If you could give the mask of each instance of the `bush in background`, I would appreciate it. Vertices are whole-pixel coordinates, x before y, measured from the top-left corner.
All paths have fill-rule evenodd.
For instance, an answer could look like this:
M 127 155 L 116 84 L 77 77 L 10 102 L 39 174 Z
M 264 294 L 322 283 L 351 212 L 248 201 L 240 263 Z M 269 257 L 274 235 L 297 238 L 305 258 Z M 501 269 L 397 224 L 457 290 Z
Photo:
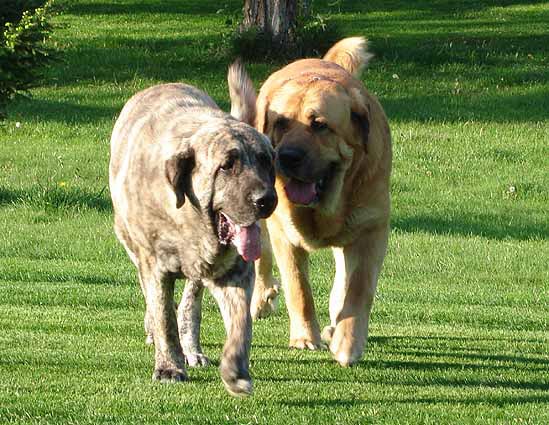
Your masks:
M 276 62 L 282 62 L 298 58 L 316 56 L 321 56 L 337 41 L 342 38 L 342 33 L 331 18 L 331 13 L 327 14 L 314 13 L 311 1 L 299 3 L 295 32 L 296 44 L 291 46 L 280 46 L 273 42 L 270 35 L 262 32 L 260 28 L 252 27 L 243 30 L 240 24 L 235 30 L 234 22 L 240 22 L 242 11 L 233 12 L 226 22 L 229 32 L 225 34 L 223 46 L 226 53 L 231 57 L 237 56 L 249 60 L 270 60 Z M 220 9 L 217 13 L 227 13 L 227 9 Z M 339 1 L 335 1 L 334 5 L 339 5 Z M 306 9 L 302 6 L 307 3 Z
M 316 57 L 320 56 L 328 50 L 335 42 L 342 38 L 341 33 L 328 17 L 320 15 L 316 15 L 306 18 L 299 18 L 296 30 L 297 42 L 295 47 L 291 48 L 280 47 L 272 43 L 270 37 L 253 27 L 243 31 L 231 31 L 228 42 L 229 46 L 229 55 L 232 57 L 238 56 L 248 60 L 272 60 L 276 62 L 282 62 L 298 58 L 309 57 Z
M 52 8 L 53 0 L 3 0 L 0 12 L 0 119 L 5 118 L 7 104 L 19 93 L 24 93 L 31 88 L 37 86 L 41 81 L 45 67 L 55 58 L 55 50 L 46 43 L 53 29 L 49 21 L 53 13 Z

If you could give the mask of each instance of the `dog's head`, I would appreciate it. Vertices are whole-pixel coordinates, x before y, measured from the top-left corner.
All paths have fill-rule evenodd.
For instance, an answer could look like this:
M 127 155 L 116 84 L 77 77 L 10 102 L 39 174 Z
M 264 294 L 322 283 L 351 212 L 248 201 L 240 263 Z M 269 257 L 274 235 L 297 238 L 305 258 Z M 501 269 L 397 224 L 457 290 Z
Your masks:
M 328 212 L 336 206 L 344 183 L 344 177 L 353 160 L 358 161 L 367 154 L 370 116 L 365 92 L 360 82 L 342 68 L 330 62 L 318 60 L 303 60 L 288 66 L 272 76 L 259 93 L 257 127 L 270 137 L 277 153 L 277 175 L 288 199 L 297 206 L 318 207 Z
M 214 118 L 200 128 L 188 139 L 182 143 L 176 154 L 166 160 L 166 177 L 175 194 L 176 207 L 180 208 L 188 201 L 198 210 L 208 216 L 221 244 L 234 244 L 241 256 L 247 261 L 253 261 L 259 257 L 261 247 L 258 221 L 271 215 L 277 204 L 277 197 L 274 187 L 275 176 L 274 165 L 274 151 L 268 138 L 240 119 L 253 120 L 255 116 L 255 93 L 250 97 L 251 83 L 239 64 L 236 79 L 247 84 L 245 88 L 239 85 L 235 95 L 235 88 L 231 85 L 231 94 L 234 118 Z M 238 109 L 234 107 L 236 95 L 239 104 Z M 236 80 L 230 81 L 234 85 Z

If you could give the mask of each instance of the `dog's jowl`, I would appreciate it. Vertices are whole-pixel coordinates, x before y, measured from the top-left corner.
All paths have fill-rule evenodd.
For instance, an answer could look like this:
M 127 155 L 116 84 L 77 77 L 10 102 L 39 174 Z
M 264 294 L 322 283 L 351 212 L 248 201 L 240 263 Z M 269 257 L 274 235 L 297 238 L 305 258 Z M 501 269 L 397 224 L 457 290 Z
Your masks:
M 185 362 L 192 366 L 206 365 L 210 362 L 201 350 L 199 336 L 203 287 L 207 287 L 220 306 L 227 334 L 220 366 L 221 377 L 228 391 L 234 395 L 247 394 L 253 391 L 248 367 L 251 339 L 251 320 L 249 309 L 254 277 L 253 261 L 260 257 L 261 241 L 258 220 L 268 217 L 276 207 L 277 197 L 274 188 L 273 150 L 267 138 L 252 127 L 255 117 L 255 91 L 241 64 L 234 64 L 228 72 L 232 106 L 231 115 L 220 110 L 213 100 L 202 91 L 184 84 L 164 84 L 147 89 L 133 96 L 124 107 L 115 125 L 111 139 L 110 188 L 114 208 L 115 232 L 136 267 L 146 304 L 145 326 L 149 341 L 154 343 L 155 359 L 153 380 L 181 381 L 187 379 Z M 174 283 L 177 278 L 185 278 L 187 282 L 178 311 L 174 309 Z

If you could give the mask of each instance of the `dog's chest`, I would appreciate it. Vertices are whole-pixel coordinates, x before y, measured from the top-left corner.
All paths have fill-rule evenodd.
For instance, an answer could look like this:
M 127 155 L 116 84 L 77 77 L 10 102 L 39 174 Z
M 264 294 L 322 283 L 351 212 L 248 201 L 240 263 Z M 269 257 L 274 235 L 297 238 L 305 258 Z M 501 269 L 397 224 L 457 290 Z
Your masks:
M 157 240 L 155 249 L 157 258 L 163 270 L 192 280 L 211 279 L 215 279 L 227 273 L 234 265 L 238 256 L 235 249 L 231 249 L 231 247 L 220 246 L 216 241 L 210 241 L 206 239 L 196 240 L 166 238 L 162 240 Z
M 324 247 L 339 245 L 339 241 L 340 237 L 343 233 L 345 222 L 344 217 L 328 217 L 321 215 L 313 210 L 305 209 L 293 210 L 290 214 L 281 214 L 280 216 L 286 236 L 294 246 L 300 246 L 309 251 Z

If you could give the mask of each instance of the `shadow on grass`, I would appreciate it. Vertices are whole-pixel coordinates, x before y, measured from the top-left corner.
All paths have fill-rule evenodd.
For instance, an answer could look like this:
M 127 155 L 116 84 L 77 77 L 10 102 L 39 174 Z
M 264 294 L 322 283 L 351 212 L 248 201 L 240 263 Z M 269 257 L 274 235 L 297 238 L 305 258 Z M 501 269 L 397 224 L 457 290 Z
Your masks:
M 399 12 L 422 11 L 429 15 L 434 17 L 444 15 L 459 13 L 467 13 L 485 10 L 495 6 L 495 4 L 473 0 L 466 0 L 458 2 L 451 0 L 438 0 L 435 7 L 432 3 L 421 0 L 413 0 L 405 2 L 406 10 L 403 6 L 404 3 L 399 1 L 370 0 L 366 2 L 354 1 L 349 1 L 344 3 L 344 10 L 348 12 L 358 13 L 381 12 Z M 515 5 L 529 5 L 533 3 L 531 0 L 501 0 L 497 2 L 497 7 L 503 7 Z
M 214 84 L 225 83 L 228 64 L 233 58 L 228 58 L 215 50 L 222 45 L 222 35 L 179 34 L 170 33 L 163 36 L 137 34 L 132 36 L 103 34 L 94 40 L 84 40 L 64 52 L 65 66 L 52 69 L 51 77 L 46 83 L 58 88 L 69 85 L 89 86 L 111 84 L 118 87 L 125 82 L 138 82 L 144 79 L 167 82 L 180 81 L 194 81 L 198 84 Z
M 224 6 L 229 12 L 240 11 L 242 7 L 242 2 L 238 0 L 233 0 L 222 2 L 215 0 L 203 0 L 199 2 L 192 0 L 158 0 L 145 3 L 141 2 L 136 4 L 113 4 L 113 2 L 76 2 L 67 6 L 65 12 L 78 15 L 149 14 L 160 14 L 164 13 L 175 14 L 194 14 L 199 15 L 214 14 Z M 342 11 L 351 13 L 398 12 L 421 11 L 431 17 L 449 16 L 454 17 L 456 13 L 466 14 L 485 10 L 495 6 L 491 3 L 468 0 L 457 3 L 451 0 L 437 1 L 436 6 L 422 0 L 407 1 L 405 10 L 402 2 L 374 0 L 366 2 L 348 1 L 343 4 Z M 334 10 L 332 1 L 328 0 L 315 1 L 315 11 L 325 12 Z M 515 5 L 530 5 L 533 1 L 517 0 L 502 0 L 497 2 L 497 6 L 504 7 Z
M 105 120 L 113 120 L 122 109 L 122 105 L 118 106 L 106 106 L 88 105 L 86 98 L 59 101 L 47 100 L 33 96 L 29 98 L 20 98 L 16 101 L 13 116 L 21 116 L 23 120 L 33 119 L 37 122 L 44 121 L 62 123 L 68 125 L 83 125 Z
M 383 97 L 381 101 L 390 119 L 398 121 L 436 122 L 444 122 L 449 123 L 470 121 L 501 123 L 518 122 L 539 122 L 548 119 L 547 109 L 549 111 L 549 90 L 546 89 L 522 95 L 495 94 L 487 95 L 455 96 L 451 94 L 449 89 L 449 94 L 412 96 L 405 98 L 393 98 L 389 95 Z
M 479 350 L 478 343 L 482 342 L 489 343 L 499 343 L 503 344 L 514 343 L 524 343 L 543 344 L 547 343 L 546 339 L 539 338 L 517 337 L 483 337 L 477 336 L 473 339 L 469 337 L 437 336 L 370 336 L 368 339 L 368 345 L 373 345 L 388 346 L 392 345 L 401 349 L 404 343 L 408 347 L 419 348 L 423 349 L 427 346 L 432 345 L 438 348 L 442 342 L 447 345 L 453 345 L 452 350 Z M 521 358 L 516 356 L 512 356 L 508 359 L 512 361 Z M 490 348 L 483 348 L 492 352 Z M 546 363 L 549 367 L 549 358 Z
M 106 187 L 100 191 L 95 193 L 89 192 L 79 188 L 66 188 L 52 185 L 48 187 L 38 187 L 28 190 L 17 190 L 0 188 L 0 206 L 11 204 L 24 204 L 32 208 L 38 208 L 53 212 L 68 209 L 91 209 L 103 212 L 112 212 L 112 206 L 111 201 L 105 196 Z
M 316 359 L 304 360 L 282 359 L 269 359 L 270 364 L 278 362 L 290 365 L 295 364 L 305 364 L 313 368 L 323 368 L 327 369 L 326 376 L 304 377 L 285 377 L 261 376 L 256 373 L 256 380 L 263 380 L 273 382 L 305 382 L 322 384 L 339 383 L 350 383 L 377 384 L 417 387 L 430 387 L 437 386 L 503 389 L 545 391 L 549 390 L 549 382 L 541 378 L 537 381 L 526 381 L 521 378 L 515 378 L 513 372 L 517 368 L 509 366 L 439 362 L 421 361 L 373 361 L 365 360 L 354 366 L 354 370 L 363 370 L 363 377 L 359 377 L 356 372 L 351 376 L 345 377 L 337 376 L 337 373 L 330 374 L 328 368 L 336 367 L 332 359 Z M 373 368 L 385 372 L 390 370 L 396 373 L 378 375 L 374 378 L 370 377 Z M 430 373 L 426 377 L 406 376 L 411 372 Z M 496 375 L 483 378 L 474 375 L 486 371 Z M 509 378 L 500 378 L 500 373 L 507 373 Z M 448 373 L 453 373 L 452 377 L 444 376 Z M 529 372 L 541 371 L 537 368 Z M 398 380 L 392 376 L 399 376 Z M 459 376 L 454 375 L 459 372 Z
M 501 365 L 495 366 L 495 368 L 515 368 L 520 364 L 537 365 L 541 366 L 540 370 L 547 370 L 549 373 L 549 360 L 541 358 L 509 355 L 489 354 L 482 354 L 458 352 L 444 351 L 414 350 L 404 349 L 400 352 L 407 355 L 412 355 L 418 357 L 431 357 L 452 358 L 476 361 L 474 360 L 485 362 L 494 362 L 517 363 L 511 366 Z M 494 366 L 485 366 L 484 364 L 479 367 L 486 368 L 494 368 Z
M 482 405 L 503 406 L 519 404 L 528 404 L 532 403 L 539 404 L 544 404 L 549 402 L 549 395 L 528 395 L 504 396 L 492 395 L 494 396 L 480 397 L 476 396 L 470 397 L 449 397 L 451 396 L 431 397 L 403 398 L 398 397 L 367 400 L 331 399 L 308 398 L 307 400 L 290 400 L 280 401 L 279 404 L 288 407 L 306 408 L 315 407 L 338 408 L 347 406 L 350 407 L 383 403 L 400 404 L 445 404 Z
M 165 82 L 186 82 L 206 91 L 215 98 L 221 108 L 228 109 L 228 89 L 223 90 L 223 98 L 219 99 L 219 85 L 225 83 L 229 60 L 212 53 L 208 53 L 208 45 L 220 44 L 220 38 L 210 37 L 155 37 L 141 38 L 115 37 L 106 35 L 94 44 L 83 44 L 64 52 L 64 67 L 52 68 L 49 79 L 43 84 L 61 100 L 41 99 L 36 96 L 29 98 L 19 98 L 12 108 L 13 115 L 33 118 L 38 121 L 60 122 L 73 125 L 91 123 L 107 120 L 114 120 L 127 100 L 138 91 L 154 84 Z M 218 93 L 212 93 L 212 86 Z
M 76 15 L 122 15 L 161 14 L 165 13 L 170 14 L 202 15 L 207 14 L 214 14 L 228 2 L 220 2 L 217 0 L 202 0 L 198 2 L 191 0 L 160 0 L 155 2 L 154 1 L 116 4 L 111 1 L 99 2 L 76 2 L 71 4 L 64 8 L 65 12 Z M 236 3 L 234 9 L 237 10 L 240 5 L 237 8 Z
M 421 24 L 411 24 L 422 34 L 412 33 L 403 33 L 399 31 L 403 23 L 398 20 L 389 21 L 387 30 L 390 35 L 377 37 L 371 40 L 369 48 L 375 55 L 373 63 L 387 61 L 393 63 L 412 64 L 435 68 L 443 66 L 442 70 L 456 69 L 455 65 L 467 65 L 469 68 L 461 67 L 459 73 L 453 76 L 485 79 L 496 76 L 510 76 L 512 81 L 519 82 L 524 77 L 531 81 L 535 75 L 537 81 L 546 82 L 549 78 L 543 70 L 535 71 L 534 65 L 545 62 L 544 56 L 549 50 L 549 34 L 521 34 L 505 35 L 509 23 L 489 21 L 479 28 L 479 23 L 475 20 L 454 21 L 450 20 L 432 22 L 427 20 Z M 353 25 L 368 27 L 373 24 L 384 25 L 376 19 L 353 19 Z M 536 22 L 529 18 L 513 23 L 517 26 L 521 24 L 525 26 L 546 23 L 549 13 L 546 19 L 541 18 Z M 496 67 L 488 72 L 485 71 L 490 67 Z M 494 32 L 495 27 L 502 31 Z M 517 65 L 525 66 L 517 69 Z
M 117 279 L 111 276 L 105 276 L 85 274 L 72 271 L 69 273 L 65 272 L 43 271 L 12 272 L 4 271 L 2 274 L 2 280 L 12 282 L 40 282 L 63 283 L 75 283 L 87 285 L 112 286 L 127 286 L 136 282 L 130 281 Z M 83 300 L 81 305 L 88 305 L 87 301 Z M 64 305 L 61 298 L 58 305 Z M 41 301 L 37 301 L 38 305 L 43 305 Z
M 305 379 L 311 382 L 354 382 L 373 383 L 373 379 L 368 377 L 373 369 L 384 371 L 390 370 L 402 372 L 402 376 L 398 381 L 394 381 L 390 378 L 385 378 L 385 383 L 390 384 L 432 386 L 430 385 L 462 386 L 521 389 L 540 390 L 549 390 L 549 382 L 541 380 L 537 382 L 507 380 L 497 377 L 480 378 L 472 374 L 481 373 L 485 371 L 496 373 L 500 372 L 510 374 L 517 369 L 517 365 L 525 363 L 521 361 L 517 361 L 510 365 L 503 365 L 495 363 L 487 364 L 493 358 L 485 357 L 482 363 L 471 363 L 439 361 L 428 360 L 424 361 L 394 360 L 363 360 L 351 368 L 365 373 L 363 378 L 357 377 L 356 373 L 349 377 L 327 376 L 317 376 L 308 378 L 266 377 L 262 379 L 277 381 L 292 381 Z M 272 358 L 265 360 L 272 364 L 281 363 L 292 365 L 308 365 L 314 368 L 320 367 L 330 369 L 339 368 L 331 358 L 319 359 L 301 359 Z M 431 373 L 422 384 L 416 377 L 406 378 L 406 373 L 411 372 Z M 538 371 L 549 371 L 549 363 L 540 359 L 541 368 L 529 368 L 529 372 Z M 463 377 L 456 376 L 448 377 L 436 374 L 456 373 L 463 373 Z
M 421 216 L 403 217 L 396 215 L 392 217 L 392 228 L 396 230 L 409 233 L 424 232 L 436 235 L 478 236 L 496 240 L 517 239 L 515 240 L 549 239 L 549 225 L 535 222 L 523 217 L 519 220 L 510 217 L 485 214 L 485 215 L 466 216 L 458 218 L 454 218 L 448 219 L 440 217 L 430 216 Z M 509 221 L 518 222 L 516 225 L 508 225 Z
M 273 377 L 268 377 L 262 378 L 255 375 L 256 381 L 261 381 L 287 383 L 306 382 L 312 384 L 321 384 L 329 386 L 330 384 L 337 383 L 343 384 L 348 383 L 354 383 L 395 386 L 414 387 L 435 387 L 439 386 L 484 389 L 489 388 L 495 390 L 514 390 L 547 391 L 549 388 L 549 382 L 512 382 L 511 380 L 497 379 L 483 379 L 467 377 L 459 378 L 434 377 L 423 381 L 416 377 L 406 378 L 406 365 L 402 364 L 397 368 L 392 368 L 400 373 L 401 378 L 397 379 L 388 379 L 383 377 L 379 377 L 375 379 L 360 379 L 355 376 L 344 379 L 331 376 L 324 378 L 307 378 L 301 377 L 295 378 Z
M 478 25 L 477 20 L 463 17 L 456 23 L 454 13 L 458 11 L 464 14 L 493 7 L 491 2 L 469 2 L 459 4 L 446 0 L 435 8 L 420 0 L 406 4 L 406 8 L 425 11 L 425 22 L 414 24 L 408 33 L 402 33 L 401 28 L 406 17 L 368 17 L 368 11 L 403 11 L 403 2 L 347 2 L 343 11 L 365 12 L 363 15 L 342 19 L 339 25 L 346 28 L 350 24 L 358 28 L 383 27 L 387 23 L 390 37 L 374 40 L 373 47 L 377 57 L 381 66 L 389 60 L 394 68 L 406 63 L 414 63 L 414 76 L 428 74 L 447 79 L 448 94 L 417 96 L 411 95 L 405 99 L 392 97 L 390 93 L 381 100 L 392 120 L 445 121 L 445 122 L 475 120 L 502 122 L 526 122 L 544 120 L 549 106 L 549 93 L 542 91 L 520 95 L 475 93 L 451 96 L 455 76 L 453 72 L 442 72 L 436 67 L 464 65 L 458 75 L 468 81 L 493 80 L 494 87 L 501 76 L 505 76 L 505 84 L 548 83 L 549 76 L 544 67 L 528 67 L 524 58 L 527 52 L 535 52 L 536 58 L 549 53 L 549 35 L 506 35 L 491 28 L 501 26 L 503 32 L 511 24 L 495 19 L 484 24 L 489 27 L 485 34 L 469 33 L 465 29 L 474 30 Z M 222 35 L 180 34 L 117 36 L 101 33 L 95 38 L 81 40 L 64 52 L 65 64 L 54 69 L 50 84 L 55 87 L 70 85 L 84 85 L 86 81 L 106 91 L 104 84 L 118 85 L 143 79 L 158 81 L 184 81 L 197 84 L 203 89 L 217 88 L 226 80 L 226 68 L 231 59 L 214 53 L 215 47 L 223 44 Z M 185 14 L 205 15 L 214 14 L 222 6 L 216 1 L 199 2 L 170 0 L 166 2 L 160 1 L 117 4 L 110 2 L 75 2 L 67 7 L 67 13 L 76 15 L 149 14 L 182 14 L 181 25 L 185 25 Z M 113 117 L 122 107 L 123 102 L 115 106 L 99 107 L 86 104 L 90 100 L 82 99 L 82 103 L 71 101 L 58 103 L 32 100 L 28 113 L 41 119 L 78 123 Z M 505 0 L 504 5 L 532 3 Z M 530 23 L 532 17 L 528 14 L 520 18 Z M 513 54 L 520 51 L 522 55 L 518 61 Z M 230 6 L 241 7 L 241 3 L 233 2 Z M 514 28 L 523 28 L 518 24 L 513 21 Z M 426 25 L 433 32 L 425 31 Z
M 375 351 L 375 345 L 386 346 L 384 352 L 405 357 L 403 360 L 370 360 L 366 354 L 366 359 L 348 369 L 341 369 L 332 359 L 328 352 L 324 358 L 313 358 L 306 355 L 301 359 L 273 356 L 268 359 L 258 359 L 256 363 L 284 364 L 291 368 L 298 366 L 305 366 L 319 371 L 316 376 L 306 377 L 259 375 L 256 371 L 256 379 L 274 382 L 306 382 L 315 384 L 346 383 L 356 383 L 416 387 L 434 387 L 438 386 L 472 388 L 488 388 L 496 390 L 519 390 L 542 391 L 549 390 L 549 381 L 545 378 L 549 370 L 549 361 L 539 354 L 535 356 L 510 355 L 500 354 L 494 349 L 487 353 L 478 352 L 479 339 L 460 337 L 433 336 L 421 337 L 388 336 L 386 337 L 370 337 L 369 343 Z M 493 342 L 502 345 L 515 339 L 488 337 L 480 339 L 488 346 Z M 530 342 L 542 345 L 546 341 L 537 339 Z M 522 372 L 528 373 L 536 379 L 524 377 Z M 472 351 L 465 353 L 456 351 L 466 349 Z M 447 348 L 443 351 L 440 350 L 441 344 Z

